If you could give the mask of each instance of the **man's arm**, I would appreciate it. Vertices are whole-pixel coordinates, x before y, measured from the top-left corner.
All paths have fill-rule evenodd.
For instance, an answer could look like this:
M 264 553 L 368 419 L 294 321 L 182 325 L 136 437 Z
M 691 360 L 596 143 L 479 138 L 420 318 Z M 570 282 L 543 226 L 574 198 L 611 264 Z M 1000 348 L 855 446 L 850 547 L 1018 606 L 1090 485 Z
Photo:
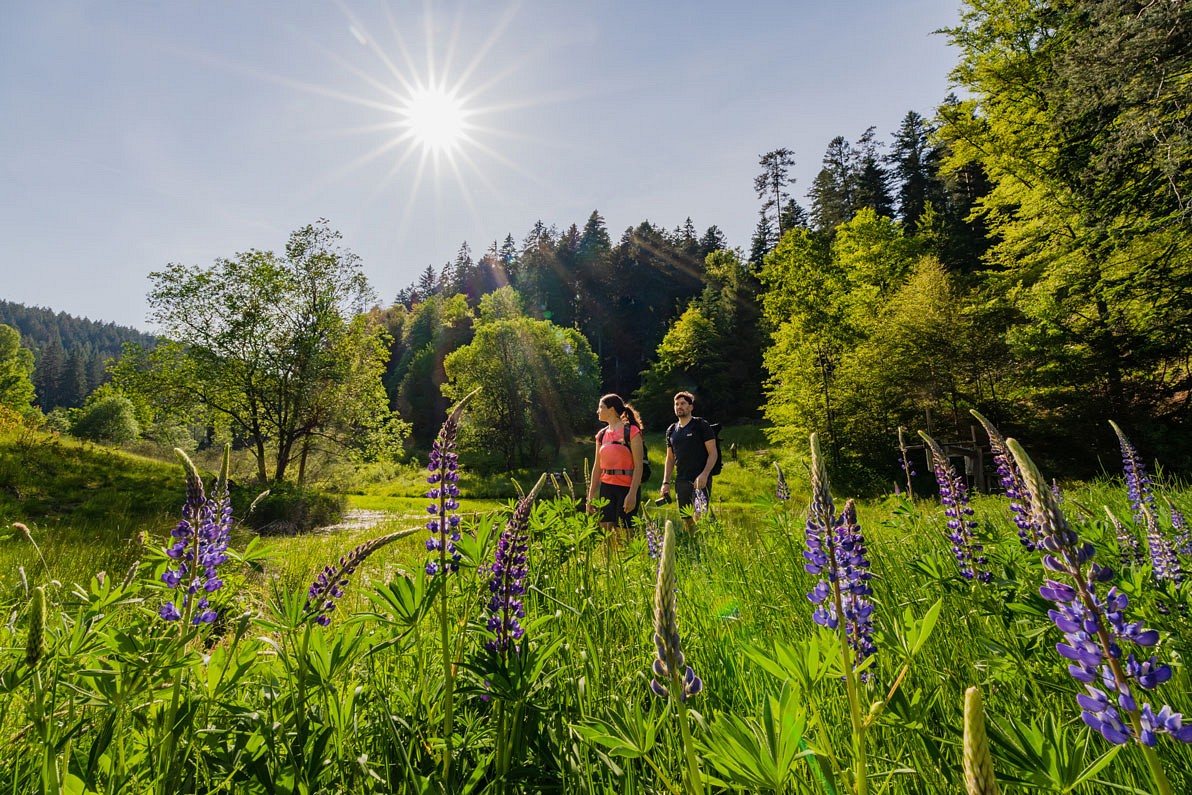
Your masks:
M 660 494 L 664 496 L 669 493 L 669 487 L 673 474 L 675 463 L 673 448 L 668 445 L 664 465 L 663 481 L 660 490 Z
M 716 463 L 718 457 L 716 448 L 715 437 L 704 442 L 707 453 L 707 460 L 702 471 L 697 477 L 695 481 L 695 487 L 699 489 L 705 488 L 709 480 L 711 471 Z

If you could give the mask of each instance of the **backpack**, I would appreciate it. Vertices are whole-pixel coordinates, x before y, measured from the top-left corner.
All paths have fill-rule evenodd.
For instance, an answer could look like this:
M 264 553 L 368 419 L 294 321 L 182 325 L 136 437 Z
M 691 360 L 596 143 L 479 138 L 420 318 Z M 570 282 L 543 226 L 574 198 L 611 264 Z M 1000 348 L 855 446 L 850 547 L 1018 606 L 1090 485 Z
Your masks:
M 715 476 L 720 474 L 722 470 L 724 460 L 723 453 L 721 448 L 720 433 L 722 426 L 720 423 L 713 423 L 703 418 L 693 417 L 692 419 L 704 423 L 712 430 L 717 458 L 713 466 L 709 476 Z M 668 446 L 671 446 L 671 435 L 677 424 L 673 424 L 667 428 L 666 437 Z
M 644 432 L 641 434 L 643 453 L 643 467 L 641 481 L 642 486 L 649 481 L 652 473 L 645 442 Z M 624 437 L 622 442 L 626 447 L 630 447 L 630 426 L 627 422 L 623 427 Z M 602 429 L 598 438 L 598 443 L 603 444 L 603 440 L 606 429 Z

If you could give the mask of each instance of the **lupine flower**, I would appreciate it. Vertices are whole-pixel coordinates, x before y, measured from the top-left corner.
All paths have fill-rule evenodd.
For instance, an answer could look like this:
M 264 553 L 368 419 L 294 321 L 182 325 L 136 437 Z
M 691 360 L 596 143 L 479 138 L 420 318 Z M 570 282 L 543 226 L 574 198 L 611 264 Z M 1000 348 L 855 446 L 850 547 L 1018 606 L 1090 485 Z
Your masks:
M 1115 422 L 1109 421 L 1119 439 L 1123 458 L 1123 467 L 1126 475 L 1127 489 L 1136 525 L 1144 527 L 1154 575 L 1157 582 L 1170 581 L 1177 584 L 1183 581 L 1183 574 L 1174 548 L 1161 529 L 1158 518 L 1159 514 L 1152 484 L 1137 450 Z
M 707 491 L 704 489 L 695 488 L 693 495 L 693 520 L 698 521 L 708 514 L 709 507 Z
M 328 614 L 336 609 L 336 601 L 342 597 L 351 577 L 362 563 L 373 553 L 392 542 L 417 532 L 422 528 L 415 528 L 398 531 L 366 541 L 339 558 L 338 563 L 333 565 L 326 565 L 308 589 L 308 597 L 303 609 L 305 615 L 315 615 L 315 622 L 323 626 L 330 624 L 330 618 Z
M 776 491 L 776 498 L 782 500 L 789 500 L 791 496 L 789 489 L 782 470 L 779 464 L 775 461 L 774 466 L 777 472 Z
M 439 552 L 438 560 L 430 560 L 426 565 L 427 574 L 434 576 L 443 568 L 448 572 L 458 571 L 461 556 L 454 544 L 460 540 L 458 507 L 458 456 L 455 450 L 460 418 L 465 406 L 478 390 L 475 390 L 460 401 L 445 421 L 434 443 L 429 458 L 427 483 L 431 486 L 426 495 L 430 500 L 427 510 L 433 518 L 425 524 L 431 535 L 426 542 L 426 549 L 430 552 Z
M 811 438 L 811 482 L 812 500 L 806 525 L 805 571 L 822 577 L 807 597 L 817 607 L 812 616 L 814 622 L 833 630 L 838 630 L 841 612 L 845 620 L 844 631 L 854 655 L 854 668 L 877 651 L 872 639 L 872 604 L 865 598 L 873 594 L 868 582 L 871 577 L 864 538 L 857 523 L 854 503 L 849 499 L 840 515 L 836 516 L 824 464 L 820 454 L 817 437 L 813 434 Z M 867 671 L 860 676 L 867 681 L 869 675 Z
M 1005 439 L 994 425 L 977 411 L 970 410 L 987 432 L 998 475 L 1006 496 L 1010 502 L 1010 510 L 1018 530 L 1020 541 L 1028 551 L 1036 551 L 1039 538 L 1039 529 L 1033 526 L 1030 519 L 1031 515 L 1029 499 L 1022 482 L 1022 476 L 1006 446 Z
M 648 520 L 645 527 L 648 556 L 652 559 L 657 560 L 661 557 L 663 537 L 655 521 Z
M 1141 558 L 1138 542 L 1134 535 L 1124 524 L 1107 506 L 1102 506 L 1114 529 L 1119 552 L 1119 563 L 1124 566 L 1139 562 Z
M 939 444 L 924 432 L 919 435 L 925 440 L 931 452 L 933 468 L 939 489 L 941 503 L 947 518 L 947 535 L 952 544 L 952 549 L 963 577 L 970 580 L 975 577 L 981 582 L 991 582 L 992 574 L 987 570 L 988 560 L 983 554 L 983 547 L 973 539 L 977 524 L 973 517 L 974 513 L 968 502 L 967 492 L 964 483 L 950 463 Z
M 658 697 L 667 698 L 673 685 L 680 700 L 684 701 L 702 691 L 703 682 L 686 663 L 682 652 L 676 612 L 675 535 L 673 523 L 668 520 L 665 524 L 662 553 L 658 569 L 654 602 L 654 638 L 657 653 L 652 669 L 657 679 L 651 679 L 651 689 Z
M 1048 614 L 1064 635 L 1065 642 L 1056 645 L 1058 653 L 1069 660 L 1069 673 L 1085 685 L 1087 693 L 1078 696 L 1082 720 L 1111 743 L 1123 744 L 1132 739 L 1148 746 L 1155 746 L 1157 734 L 1165 733 L 1182 742 L 1192 742 L 1192 725 L 1183 727 L 1181 716 L 1165 706 L 1156 714 L 1148 703 L 1140 706 L 1135 687 L 1149 691 L 1171 677 L 1171 667 L 1159 663 L 1155 655 L 1143 659 L 1134 651 L 1150 648 L 1159 641 L 1159 632 L 1145 629 L 1140 622 L 1128 622 L 1124 616 L 1129 604 L 1127 596 L 1111 586 L 1102 598 L 1097 591 L 1098 584 L 1112 581 L 1113 571 L 1094 562 L 1095 550 L 1091 543 L 1083 542 L 1068 523 L 1034 463 L 1015 440 L 1006 442 L 1018 464 L 1031 497 L 1035 520 L 1044 533 L 1040 546 L 1044 550 L 1043 565 L 1050 571 L 1065 575 L 1072 584 L 1049 578 L 1039 594 L 1056 605 Z
M 47 612 L 45 586 L 38 586 L 33 589 L 30 610 L 30 617 L 26 648 L 25 663 L 31 668 L 37 665 L 43 654 L 45 642 L 45 631 Z
M 1192 538 L 1184 515 L 1171 500 L 1167 498 L 1171 525 L 1174 537 L 1174 547 L 1177 554 L 1184 556 L 1192 556 Z
M 228 490 L 228 474 L 230 462 L 230 449 L 225 446 L 223 467 L 211 496 L 205 495 L 203 484 L 195 466 L 182 450 L 175 448 L 187 471 L 187 498 L 183 508 L 181 522 L 170 532 L 175 541 L 166 551 L 167 556 L 176 562 L 176 566 L 167 567 L 161 578 L 168 588 L 184 590 L 180 606 L 175 599 L 165 603 L 159 610 L 159 617 L 169 621 L 180 620 L 188 610 L 193 624 L 213 623 L 219 615 L 210 606 L 208 596 L 223 587 L 223 581 L 218 575 L 218 566 L 226 561 L 231 523 L 231 502 Z
M 964 715 L 963 764 L 966 795 L 999 795 L 1000 791 L 993 769 L 993 761 L 984 724 L 984 712 L 980 690 L 976 687 L 969 687 L 965 692 Z
M 489 568 L 490 575 L 489 588 L 491 595 L 488 605 L 490 616 L 487 626 L 495 638 L 486 644 L 490 651 L 503 654 L 523 637 L 524 631 L 519 622 L 525 615 L 521 597 L 525 591 L 523 582 L 526 575 L 526 555 L 529 539 L 528 527 L 533 501 L 539 489 L 545 481 L 545 474 L 531 492 L 520 500 L 498 541 L 493 563 Z

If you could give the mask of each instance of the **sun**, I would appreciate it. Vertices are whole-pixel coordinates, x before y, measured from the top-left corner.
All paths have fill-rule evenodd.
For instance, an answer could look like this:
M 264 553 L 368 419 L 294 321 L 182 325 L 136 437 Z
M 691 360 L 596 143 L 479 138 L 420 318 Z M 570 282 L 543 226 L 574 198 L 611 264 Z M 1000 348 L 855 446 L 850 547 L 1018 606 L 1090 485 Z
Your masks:
M 467 137 L 467 122 L 468 112 L 456 91 L 442 87 L 419 87 L 412 90 L 405 102 L 398 110 L 405 133 L 402 137 L 408 137 L 420 145 L 426 152 L 434 154 L 452 154 Z

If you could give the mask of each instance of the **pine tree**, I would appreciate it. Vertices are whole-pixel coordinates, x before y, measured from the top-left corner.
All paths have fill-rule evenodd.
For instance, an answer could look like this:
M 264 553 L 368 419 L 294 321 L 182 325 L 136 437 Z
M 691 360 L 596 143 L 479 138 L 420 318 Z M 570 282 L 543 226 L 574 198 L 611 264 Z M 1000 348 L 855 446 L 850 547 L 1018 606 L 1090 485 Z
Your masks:
M 856 165 L 855 209 L 867 207 L 873 209 L 879 216 L 894 217 L 894 203 L 889 191 L 888 175 L 882 164 L 882 159 L 877 151 L 880 145 L 875 139 L 875 127 L 870 126 L 858 141 L 854 154 Z
M 790 170 L 796 163 L 793 151 L 785 148 L 781 148 L 767 153 L 761 156 L 759 163 L 763 170 L 755 179 L 754 186 L 758 198 L 764 200 L 760 211 L 763 216 L 773 216 L 776 227 L 775 236 L 780 238 L 784 230 L 781 212 L 790 196 L 786 189 L 796 181 L 789 174 Z
M 856 188 L 857 172 L 853 150 L 843 136 L 837 136 L 829 144 L 823 158 L 821 170 L 817 175 L 808 194 L 811 201 L 811 218 L 813 227 L 820 232 L 832 232 L 837 226 L 851 220 L 856 211 Z

